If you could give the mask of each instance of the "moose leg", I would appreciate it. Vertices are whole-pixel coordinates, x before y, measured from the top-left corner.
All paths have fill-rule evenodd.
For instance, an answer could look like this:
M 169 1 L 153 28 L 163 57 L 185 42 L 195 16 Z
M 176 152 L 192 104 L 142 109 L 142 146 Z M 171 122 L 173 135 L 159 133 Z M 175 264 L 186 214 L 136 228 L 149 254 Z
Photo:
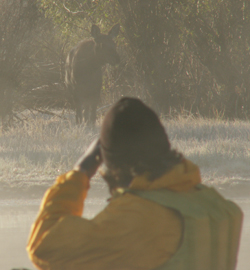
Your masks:
M 83 104 L 84 110 L 84 118 L 85 122 L 89 122 L 90 120 L 90 106 L 88 98 L 87 100 L 86 98 Z
M 97 103 L 93 103 L 92 106 L 91 111 L 91 115 L 90 122 L 93 124 L 95 124 L 96 120 L 96 115 Z
M 78 101 L 77 100 L 76 107 L 76 124 L 78 124 L 78 125 L 82 123 L 82 117 L 83 119 L 82 112 L 82 106 L 80 102 Z
M 92 109 L 91 112 L 91 117 L 90 122 L 93 124 L 95 124 L 97 116 L 97 107 L 99 103 L 100 99 L 99 97 L 97 98 L 96 98 L 92 100 L 91 109 Z

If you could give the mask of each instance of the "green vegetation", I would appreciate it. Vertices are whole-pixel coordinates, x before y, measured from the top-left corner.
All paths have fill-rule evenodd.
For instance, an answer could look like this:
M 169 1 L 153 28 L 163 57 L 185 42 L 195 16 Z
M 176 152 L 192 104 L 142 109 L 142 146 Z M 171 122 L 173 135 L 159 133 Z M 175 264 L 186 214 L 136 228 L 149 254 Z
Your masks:
M 123 95 L 135 96 L 139 97 L 164 115 L 189 111 L 195 116 L 248 119 L 250 112 L 249 92 L 250 88 L 250 2 L 245 0 L 191 0 L 185 1 L 155 0 L 115 0 L 109 1 L 87 0 L 32 0 L 12 1 L 0 0 L 0 84 L 0 114 L 3 119 L 3 126 L 20 117 L 17 113 L 27 108 L 32 109 L 73 108 L 64 88 L 64 63 L 66 55 L 70 48 L 82 39 L 90 37 L 90 26 L 97 23 L 104 32 L 117 22 L 121 23 L 121 31 L 117 39 L 118 49 L 123 62 L 116 68 L 105 67 L 101 107 L 112 103 Z M 10 17 L 10 13 L 16 15 Z

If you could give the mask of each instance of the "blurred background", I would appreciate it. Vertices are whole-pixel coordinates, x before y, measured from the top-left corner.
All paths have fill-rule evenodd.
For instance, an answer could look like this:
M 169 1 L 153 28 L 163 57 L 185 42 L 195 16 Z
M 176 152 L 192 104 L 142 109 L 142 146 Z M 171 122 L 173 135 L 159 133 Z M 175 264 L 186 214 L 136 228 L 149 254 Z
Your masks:
M 66 56 L 70 49 L 81 40 L 90 37 L 91 24 L 97 24 L 105 34 L 115 23 L 120 23 L 121 29 L 116 39 L 118 50 L 122 60 L 120 65 L 116 67 L 105 66 L 102 90 L 98 113 L 102 115 L 107 107 L 122 96 L 137 96 L 163 115 L 176 115 L 185 113 L 209 118 L 248 119 L 250 114 L 250 103 L 249 99 L 250 83 L 250 2 L 245 0 L 189 0 L 181 1 L 159 0 L 155 1 L 145 0 L 115 0 L 109 1 L 87 0 L 0 0 L 0 114 L 4 130 L 17 121 L 25 121 L 21 114 L 25 110 L 37 111 L 48 113 L 53 109 L 60 109 L 62 113 L 75 107 L 64 85 L 64 66 Z

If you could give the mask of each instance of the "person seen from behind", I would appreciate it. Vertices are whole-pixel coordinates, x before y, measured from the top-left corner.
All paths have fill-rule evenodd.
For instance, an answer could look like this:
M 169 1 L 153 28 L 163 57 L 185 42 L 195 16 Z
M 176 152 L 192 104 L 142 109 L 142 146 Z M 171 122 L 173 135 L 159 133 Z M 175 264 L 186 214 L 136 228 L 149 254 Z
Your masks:
M 37 219 L 32 226 L 27 248 L 29 256 L 37 269 L 66 270 L 132 270 L 232 270 L 236 269 L 237 258 L 243 214 L 237 205 L 225 199 L 213 189 L 202 184 L 199 168 L 180 153 L 172 149 L 165 130 L 155 112 L 138 99 L 132 98 L 123 98 L 112 106 L 105 116 L 101 128 L 100 137 L 93 142 L 72 170 L 58 177 L 55 184 L 49 188 L 44 196 Z M 112 197 L 104 210 L 90 220 L 83 218 L 84 202 L 91 184 L 91 179 L 98 169 L 103 178 L 107 182 Z

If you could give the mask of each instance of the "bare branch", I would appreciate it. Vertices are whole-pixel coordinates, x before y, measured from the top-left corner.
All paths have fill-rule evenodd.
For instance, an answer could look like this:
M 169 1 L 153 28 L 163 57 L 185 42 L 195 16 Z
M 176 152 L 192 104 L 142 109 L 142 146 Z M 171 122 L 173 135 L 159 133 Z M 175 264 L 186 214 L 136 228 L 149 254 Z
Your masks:
M 69 13 L 73 15 L 85 14 L 85 12 L 83 11 L 72 11 L 68 8 L 66 7 L 64 3 L 63 2 L 63 6 L 65 10 Z

